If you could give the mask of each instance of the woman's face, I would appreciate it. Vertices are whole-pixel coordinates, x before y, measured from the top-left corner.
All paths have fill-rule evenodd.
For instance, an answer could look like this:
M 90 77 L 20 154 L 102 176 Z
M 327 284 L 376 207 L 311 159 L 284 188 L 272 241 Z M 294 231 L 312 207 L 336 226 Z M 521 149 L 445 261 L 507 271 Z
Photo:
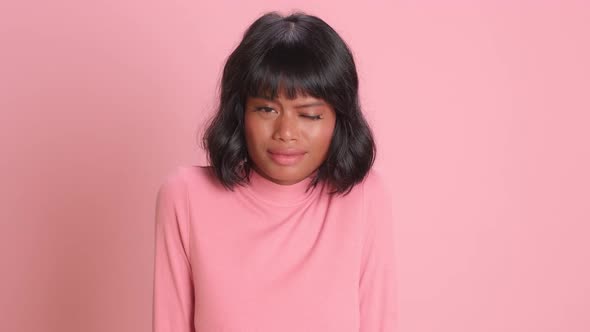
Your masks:
M 245 111 L 245 133 L 249 158 L 254 163 L 253 167 L 264 177 L 276 183 L 285 185 L 294 184 L 306 178 L 318 168 L 326 159 L 335 125 L 336 117 L 333 107 L 323 100 L 309 96 L 299 95 L 294 99 L 290 100 L 280 93 L 275 100 L 255 97 L 250 97 L 246 100 Z

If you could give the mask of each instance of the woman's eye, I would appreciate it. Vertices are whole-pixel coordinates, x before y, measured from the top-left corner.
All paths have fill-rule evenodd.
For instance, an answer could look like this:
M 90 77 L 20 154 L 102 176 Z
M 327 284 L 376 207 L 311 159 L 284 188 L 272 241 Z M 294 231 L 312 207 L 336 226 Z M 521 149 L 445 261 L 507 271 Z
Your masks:
M 321 119 L 321 116 L 319 115 L 302 115 L 303 117 L 313 120 L 317 120 Z
M 259 106 L 261 107 L 256 107 L 255 110 L 258 111 L 262 112 L 264 114 L 269 114 L 273 112 L 277 112 L 273 108 L 265 106 Z M 312 120 L 318 120 L 322 119 L 321 115 L 313 115 L 301 114 L 301 117 Z
M 269 107 L 257 107 L 256 110 L 263 111 L 264 113 L 268 113 L 273 111 L 275 109 L 273 109 Z

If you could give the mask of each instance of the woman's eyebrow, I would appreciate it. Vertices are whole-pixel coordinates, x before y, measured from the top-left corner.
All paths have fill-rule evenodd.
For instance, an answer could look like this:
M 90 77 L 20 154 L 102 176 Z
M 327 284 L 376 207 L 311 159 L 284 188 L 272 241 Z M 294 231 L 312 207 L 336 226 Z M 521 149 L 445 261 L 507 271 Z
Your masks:
M 263 100 L 269 102 L 277 102 L 276 98 L 275 100 L 274 100 L 270 98 L 263 96 L 254 96 L 251 98 L 256 99 Z
M 294 106 L 296 108 L 301 108 L 317 106 L 324 106 L 325 104 L 324 102 L 318 101 L 319 102 L 314 102 L 310 103 L 302 104 Z

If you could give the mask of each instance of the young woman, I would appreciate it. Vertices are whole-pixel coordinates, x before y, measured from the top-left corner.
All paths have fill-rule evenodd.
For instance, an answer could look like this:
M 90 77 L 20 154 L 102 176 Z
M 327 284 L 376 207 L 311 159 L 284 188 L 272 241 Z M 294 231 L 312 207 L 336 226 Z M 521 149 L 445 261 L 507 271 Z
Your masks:
M 376 150 L 371 131 L 360 110 L 356 67 L 350 50 L 336 32 L 320 18 L 299 12 L 285 17 L 273 12 L 261 16 L 246 31 L 241 42 L 226 61 L 222 77 L 219 107 L 203 138 L 210 166 L 179 166 L 164 181 L 157 196 L 153 318 L 153 332 L 349 332 L 356 331 L 369 332 L 394 331 L 397 318 L 394 264 L 393 223 L 389 190 L 373 167 Z

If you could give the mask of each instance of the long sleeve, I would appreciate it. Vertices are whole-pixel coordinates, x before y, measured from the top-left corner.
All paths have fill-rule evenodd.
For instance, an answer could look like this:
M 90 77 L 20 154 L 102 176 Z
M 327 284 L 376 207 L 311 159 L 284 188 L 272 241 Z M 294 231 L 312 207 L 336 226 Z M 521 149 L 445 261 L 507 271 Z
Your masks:
M 186 199 L 186 185 L 181 176 L 180 171 L 170 175 L 161 186 L 158 192 L 156 202 L 155 227 L 155 241 L 153 293 L 152 319 L 153 332 L 194 332 L 193 316 L 194 312 L 194 291 L 190 263 L 188 210 L 188 203 Z
M 359 285 L 360 313 L 360 332 L 392 332 L 397 331 L 397 321 L 398 315 L 396 293 L 396 277 L 394 251 L 394 231 L 391 196 L 389 190 L 386 186 L 382 177 L 374 173 L 366 179 L 364 190 L 364 197 L 367 226 L 363 250 L 363 255 Z

